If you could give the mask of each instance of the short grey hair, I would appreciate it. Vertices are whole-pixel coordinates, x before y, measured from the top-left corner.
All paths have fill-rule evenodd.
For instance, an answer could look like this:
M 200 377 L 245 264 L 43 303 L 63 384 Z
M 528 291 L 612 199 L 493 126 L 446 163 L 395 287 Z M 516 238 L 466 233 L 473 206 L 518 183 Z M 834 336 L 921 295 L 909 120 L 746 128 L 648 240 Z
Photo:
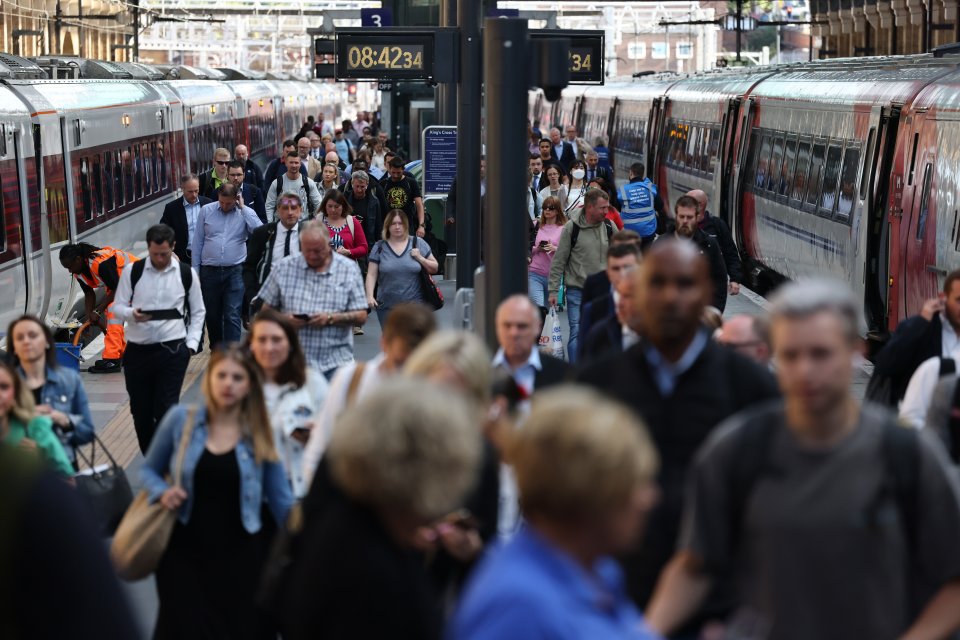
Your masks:
M 357 170 L 352 172 L 351 176 L 351 180 L 359 182 L 365 182 L 369 183 L 369 175 L 365 171 L 361 170 Z
M 295 199 L 301 204 L 299 204 L 302 210 L 303 206 L 303 200 L 300 194 L 290 191 L 284 191 L 276 200 L 278 208 L 281 200 L 286 199 Z
M 305 235 L 316 233 L 328 237 L 330 236 L 330 231 L 326 224 L 321 219 L 313 218 L 304 222 L 301 226 L 299 234 L 301 238 Z
M 352 499 L 379 510 L 395 510 L 417 517 L 425 522 L 441 516 L 457 507 L 466 493 L 474 484 L 482 452 L 481 434 L 476 422 L 476 413 L 461 394 L 451 393 L 426 381 L 397 376 L 383 383 L 349 410 L 337 421 L 327 453 L 332 477 L 338 486 Z
M 195 180 L 199 182 L 199 178 L 197 174 L 193 173 L 185 173 L 180 179 L 180 183 L 181 187 L 191 180 Z
M 808 317 L 824 311 L 835 314 L 844 324 L 847 339 L 855 340 L 859 337 L 862 318 L 860 305 L 847 285 L 836 280 L 817 278 L 812 278 L 789 283 L 781 287 L 772 298 L 769 313 L 771 325 L 780 319 L 794 319 Z

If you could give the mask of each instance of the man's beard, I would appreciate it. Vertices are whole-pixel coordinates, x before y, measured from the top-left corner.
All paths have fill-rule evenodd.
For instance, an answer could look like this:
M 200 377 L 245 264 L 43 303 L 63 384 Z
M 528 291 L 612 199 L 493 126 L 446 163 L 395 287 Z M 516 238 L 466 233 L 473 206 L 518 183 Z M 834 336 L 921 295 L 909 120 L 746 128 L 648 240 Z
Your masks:
M 677 227 L 677 234 L 683 237 L 687 238 L 691 238 L 694 234 L 694 230 L 692 226 L 682 225 Z

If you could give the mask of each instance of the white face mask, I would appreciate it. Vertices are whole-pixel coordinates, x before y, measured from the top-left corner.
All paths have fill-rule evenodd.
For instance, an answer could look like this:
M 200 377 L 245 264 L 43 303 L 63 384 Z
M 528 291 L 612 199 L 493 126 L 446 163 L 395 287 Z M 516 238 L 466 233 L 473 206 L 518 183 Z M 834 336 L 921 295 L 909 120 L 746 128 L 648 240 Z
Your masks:
M 577 180 L 581 180 L 583 179 L 585 175 L 585 171 L 581 169 L 577 169 L 573 171 L 572 170 L 571 174 L 573 178 Z

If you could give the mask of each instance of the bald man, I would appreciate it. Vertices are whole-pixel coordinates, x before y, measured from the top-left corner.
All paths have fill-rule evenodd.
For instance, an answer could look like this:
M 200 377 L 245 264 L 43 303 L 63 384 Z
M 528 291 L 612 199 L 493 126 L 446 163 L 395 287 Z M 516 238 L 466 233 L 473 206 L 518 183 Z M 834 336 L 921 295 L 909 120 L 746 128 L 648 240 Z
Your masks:
M 262 192 L 264 188 L 264 183 L 263 174 L 258 166 L 250 159 L 248 149 L 245 145 L 240 144 L 235 147 L 234 156 L 235 159 L 244 163 L 244 171 L 245 173 L 244 182 L 255 186 Z
M 771 361 L 771 350 L 769 330 L 769 324 L 765 316 L 754 316 L 742 314 L 726 319 L 717 334 L 716 339 L 719 343 L 736 350 L 743 355 L 753 360 L 764 367 L 770 367 Z
M 742 264 L 737 247 L 733 239 L 731 230 L 725 221 L 711 214 L 708 210 L 708 196 L 703 190 L 692 190 L 685 194 L 692 197 L 698 202 L 697 222 L 699 229 L 715 240 L 720 248 L 729 278 L 728 291 L 729 295 L 738 295 L 743 276 Z
M 541 312 L 530 300 L 528 296 L 517 293 L 507 298 L 498 306 L 495 318 L 496 332 L 499 348 L 493 360 L 493 365 L 507 371 L 527 394 L 564 382 L 569 378 L 570 366 L 562 360 L 541 352 L 537 347 L 542 328 Z
M 647 605 L 661 570 L 674 552 L 683 505 L 684 481 L 698 448 L 717 425 L 730 416 L 758 402 L 779 396 L 776 384 L 770 373 L 745 357 L 712 341 L 699 319 L 712 298 L 709 265 L 694 244 L 676 239 L 665 239 L 652 245 L 640 266 L 633 272 L 634 322 L 641 341 L 623 353 L 590 364 L 578 373 L 578 379 L 631 406 L 647 425 L 660 454 L 662 501 L 650 518 L 642 548 L 623 559 L 629 593 L 643 609 Z M 723 615 L 720 601 L 707 603 L 706 617 Z M 687 630 L 695 638 L 697 628 Z

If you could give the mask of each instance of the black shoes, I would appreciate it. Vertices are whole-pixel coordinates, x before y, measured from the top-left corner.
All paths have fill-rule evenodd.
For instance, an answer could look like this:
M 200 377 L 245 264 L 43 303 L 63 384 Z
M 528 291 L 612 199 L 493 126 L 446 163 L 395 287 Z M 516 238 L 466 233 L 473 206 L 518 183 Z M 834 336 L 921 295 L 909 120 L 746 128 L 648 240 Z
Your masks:
M 121 359 L 109 359 L 99 360 L 91 367 L 86 371 L 89 373 L 117 373 L 121 371 Z

